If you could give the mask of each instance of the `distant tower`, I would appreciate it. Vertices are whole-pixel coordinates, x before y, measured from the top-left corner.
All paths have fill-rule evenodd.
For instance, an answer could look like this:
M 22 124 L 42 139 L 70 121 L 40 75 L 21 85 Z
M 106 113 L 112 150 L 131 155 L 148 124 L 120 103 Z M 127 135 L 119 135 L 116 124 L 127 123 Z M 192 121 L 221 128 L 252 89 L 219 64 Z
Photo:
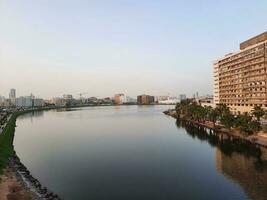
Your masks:
M 13 87 L 11 90 L 10 88 L 9 99 L 15 99 L 16 97 L 16 91 Z

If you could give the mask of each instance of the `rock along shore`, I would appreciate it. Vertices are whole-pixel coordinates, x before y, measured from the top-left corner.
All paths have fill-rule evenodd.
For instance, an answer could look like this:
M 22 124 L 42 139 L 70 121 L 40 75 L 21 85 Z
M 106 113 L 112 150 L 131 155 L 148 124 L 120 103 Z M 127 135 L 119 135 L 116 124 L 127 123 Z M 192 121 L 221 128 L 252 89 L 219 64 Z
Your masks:
M 23 187 L 23 189 L 31 194 L 31 199 L 36 200 L 61 200 L 61 198 L 56 194 L 48 190 L 46 187 L 42 186 L 40 182 L 30 174 L 29 170 L 22 164 L 18 156 L 16 155 L 11 157 L 10 157 L 9 161 L 8 168 L 13 171 L 19 184 Z

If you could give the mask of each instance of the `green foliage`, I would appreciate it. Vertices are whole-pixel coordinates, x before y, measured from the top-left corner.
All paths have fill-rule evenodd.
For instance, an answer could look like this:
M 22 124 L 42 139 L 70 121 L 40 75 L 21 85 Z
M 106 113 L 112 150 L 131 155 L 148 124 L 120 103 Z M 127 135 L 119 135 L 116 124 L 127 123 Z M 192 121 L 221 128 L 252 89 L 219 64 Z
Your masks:
M 257 118 L 257 121 L 260 121 L 260 118 L 264 116 L 265 115 L 265 111 L 259 106 L 255 106 L 251 113 L 252 113 L 253 116 Z
M 226 126 L 224 127 L 231 129 L 229 128 L 233 127 L 234 123 L 234 116 L 229 112 L 225 112 L 221 117 L 221 121 L 222 125 Z
M 0 173 L 1 173 L 3 169 L 4 169 L 8 162 L 8 158 L 13 155 L 14 155 L 13 142 L 15 127 L 15 125 L 17 114 L 13 114 L 10 119 L 7 125 L 0 136 Z
M 24 111 L 20 111 L 13 113 L 6 126 L 3 131 L 0 135 L 0 174 L 2 173 L 3 169 L 7 166 L 8 160 L 9 158 L 15 154 L 15 152 L 13 146 L 13 142 L 16 124 L 16 120 L 18 116 L 25 113 L 32 112 L 32 110 L 28 110 Z M 37 108 L 36 110 L 38 110 Z
M 214 126 L 217 120 L 219 120 L 221 125 L 229 129 L 235 127 L 240 129 L 241 133 L 247 135 L 259 132 L 262 128 L 260 122 L 260 118 L 264 116 L 265 114 L 264 110 L 260 107 L 256 106 L 250 115 L 247 113 L 234 116 L 231 112 L 229 108 L 224 104 L 219 104 L 216 108 L 208 107 L 203 107 L 194 102 L 187 100 L 181 102 L 176 105 L 176 109 L 177 115 L 183 118 L 195 121 L 202 122 L 209 121 L 213 122 Z M 257 118 L 257 120 L 253 120 L 253 116 Z

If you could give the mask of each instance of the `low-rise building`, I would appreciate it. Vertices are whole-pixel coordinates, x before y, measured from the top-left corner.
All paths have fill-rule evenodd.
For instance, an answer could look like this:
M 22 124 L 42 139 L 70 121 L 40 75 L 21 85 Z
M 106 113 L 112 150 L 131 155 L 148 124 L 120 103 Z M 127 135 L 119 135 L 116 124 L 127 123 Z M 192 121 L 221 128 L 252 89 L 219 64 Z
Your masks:
M 144 94 L 142 95 L 137 96 L 137 103 L 140 104 L 151 104 L 155 102 L 154 100 L 154 96 L 151 96 L 149 95 Z
M 56 106 L 65 106 L 66 104 L 66 100 L 61 97 L 56 97 L 52 98 L 49 102 L 50 104 L 54 104 Z
M 180 99 L 179 99 L 175 97 L 168 97 L 167 99 L 158 101 L 159 104 L 176 104 L 180 102 Z

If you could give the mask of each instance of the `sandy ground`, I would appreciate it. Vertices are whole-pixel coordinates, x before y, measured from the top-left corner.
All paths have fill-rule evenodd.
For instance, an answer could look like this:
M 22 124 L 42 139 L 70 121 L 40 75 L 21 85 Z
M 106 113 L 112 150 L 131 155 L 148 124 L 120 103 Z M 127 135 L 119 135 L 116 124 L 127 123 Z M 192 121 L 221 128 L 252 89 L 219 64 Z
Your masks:
M 32 200 L 31 194 L 25 190 L 18 180 L 17 182 L 17 180 L 15 174 L 11 171 L 12 170 L 6 169 L 2 175 L 0 175 L 0 200 Z

